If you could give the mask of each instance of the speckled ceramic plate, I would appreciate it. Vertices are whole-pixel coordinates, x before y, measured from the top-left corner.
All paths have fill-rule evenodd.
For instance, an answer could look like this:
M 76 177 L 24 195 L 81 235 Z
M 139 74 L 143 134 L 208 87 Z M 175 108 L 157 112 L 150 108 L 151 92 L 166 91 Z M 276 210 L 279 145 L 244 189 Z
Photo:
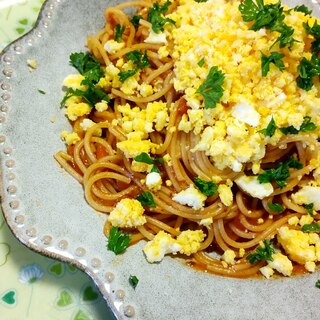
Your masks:
M 117 319 L 129 318 L 150 320 L 161 319 L 225 319 L 319 319 L 318 302 L 320 290 L 314 287 L 320 273 L 287 279 L 268 280 L 246 280 L 225 278 L 199 272 L 185 266 L 178 260 L 167 257 L 159 264 L 148 264 L 142 253 L 142 243 L 129 248 L 124 255 L 116 256 L 106 249 L 106 240 L 102 231 L 104 218 L 88 206 L 83 196 L 82 186 L 59 167 L 53 158 L 53 154 L 64 146 L 59 137 L 61 131 L 67 129 L 68 124 L 59 106 L 62 95 L 61 80 L 74 69 L 67 65 L 70 52 L 83 50 L 87 34 L 93 33 L 103 26 L 103 9 L 115 2 L 100 0 L 91 1 L 83 0 L 48 0 L 44 6 L 35 29 L 5 49 L 0 59 L 0 146 L 2 175 L 1 180 L 2 205 L 7 222 L 18 239 L 28 247 L 47 256 L 72 263 L 82 269 L 93 278 Z M 286 1 L 291 5 L 306 3 L 317 16 L 320 12 L 318 5 L 310 1 Z M 129 286 L 128 277 L 135 274 L 140 280 L 135 290 Z M 31 73 L 27 64 L 27 59 L 36 59 L 38 68 Z M 53 124 L 51 118 L 57 119 Z

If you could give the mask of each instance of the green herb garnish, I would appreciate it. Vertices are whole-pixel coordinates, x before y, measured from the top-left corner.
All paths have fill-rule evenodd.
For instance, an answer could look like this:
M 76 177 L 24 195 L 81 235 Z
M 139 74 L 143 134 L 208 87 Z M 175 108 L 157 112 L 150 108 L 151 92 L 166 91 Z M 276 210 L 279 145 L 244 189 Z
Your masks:
M 301 12 L 304 13 L 305 17 L 306 15 L 310 15 L 312 14 L 312 10 L 310 10 L 307 6 L 303 5 L 298 5 L 294 7 L 293 10 L 297 12 Z
M 315 284 L 316 287 L 320 289 L 320 279 L 318 279 Z
M 129 279 L 129 283 L 133 288 L 134 290 L 138 284 L 139 280 L 135 275 L 130 275 Z
M 149 206 L 155 209 L 156 205 L 154 201 L 153 195 L 150 192 L 146 191 L 148 192 L 144 192 L 138 195 L 136 198 L 142 205 L 143 206 Z
M 287 127 L 279 128 L 282 133 L 287 135 L 288 134 L 296 134 L 300 132 L 304 132 L 311 131 L 315 130 L 317 127 L 312 121 L 311 123 L 311 117 L 309 116 L 305 116 L 302 124 L 301 125 L 299 130 L 297 129 L 293 126 L 292 125 Z
M 126 28 L 125 26 L 121 26 L 120 24 L 116 24 L 114 34 L 114 39 L 118 42 L 122 42 L 123 40 L 122 41 L 122 36 Z
M 306 232 L 304 233 L 315 232 L 320 232 L 320 224 L 316 223 L 311 223 L 313 224 L 305 224 L 301 227 L 301 231 Z
M 313 211 L 314 205 L 313 203 L 308 203 L 310 204 L 304 204 L 303 206 L 306 210 L 309 215 L 311 216 L 313 215 Z
M 203 57 L 201 60 L 200 59 L 198 63 L 197 63 L 199 67 L 202 67 L 204 65 L 205 61 L 205 60 Z
M 125 55 L 127 61 L 128 60 L 132 60 L 135 65 L 138 69 L 141 69 L 145 67 L 149 67 L 150 65 L 150 63 L 147 56 L 147 52 L 146 51 L 142 54 L 139 50 L 135 50 L 130 52 Z
M 272 46 L 276 43 L 279 42 L 280 49 L 288 45 L 290 49 L 292 45 L 295 41 L 292 37 L 294 29 L 283 22 L 285 18 L 281 1 L 273 4 L 264 4 L 264 0 L 256 0 L 255 2 L 252 0 L 245 0 L 240 3 L 239 7 L 242 17 L 245 22 L 254 22 L 250 29 L 256 31 L 257 31 L 264 27 L 272 31 L 276 31 L 280 33 L 280 35 L 277 39 Z
M 272 246 L 271 245 L 269 240 L 264 240 L 263 243 L 264 243 L 264 247 L 258 246 L 255 251 L 247 256 L 246 259 L 251 263 L 249 264 L 253 264 L 259 261 L 273 261 L 272 254 L 275 252 Z
M 317 22 L 317 20 L 316 19 L 312 27 L 310 27 L 308 23 L 303 23 L 303 26 L 307 33 L 313 36 L 315 40 L 311 43 L 311 49 L 314 54 L 318 54 L 320 51 L 320 26 Z
M 194 179 L 194 182 L 197 187 L 204 195 L 209 196 L 213 195 L 216 191 L 217 191 L 218 187 L 216 184 L 211 181 L 205 181 L 197 177 L 197 178 Z
M 46 92 L 40 89 L 38 89 L 38 92 L 41 94 L 45 95 L 46 93 Z
M 157 166 L 157 163 L 163 163 L 164 161 L 162 157 L 154 157 L 153 159 L 146 153 L 144 152 L 134 158 L 135 161 L 145 163 L 151 165 L 153 165 L 151 172 L 156 172 L 160 173 L 160 172 Z
M 167 23 L 171 23 L 175 25 L 175 21 L 169 18 L 165 18 L 164 15 L 168 10 L 169 6 L 171 5 L 171 1 L 166 1 L 163 5 L 159 5 L 159 3 L 157 2 L 153 4 L 152 8 L 149 9 L 147 20 L 152 23 L 152 29 L 155 33 L 159 33 L 160 31 L 164 31 L 164 25 Z
M 131 22 L 134 26 L 136 30 L 139 26 L 140 19 L 142 19 L 142 16 L 138 15 L 134 15 L 131 20 Z
M 107 246 L 108 250 L 112 251 L 117 255 L 123 252 L 129 245 L 130 241 L 130 237 L 128 234 L 121 231 L 116 227 L 113 226 L 111 229 L 109 234 Z
M 139 70 L 136 69 L 132 70 L 122 71 L 118 73 L 119 79 L 122 83 L 123 82 L 129 78 L 130 77 L 134 75 L 134 74 Z
M 217 103 L 219 102 L 223 95 L 223 90 L 222 86 L 225 77 L 222 71 L 218 70 L 218 66 L 215 66 L 211 67 L 206 79 L 200 86 L 196 92 L 202 95 L 204 99 L 204 107 L 207 109 L 211 108 L 215 108 Z
M 298 87 L 307 91 L 309 91 L 312 87 L 314 83 L 314 77 L 320 75 L 320 60 L 316 55 L 314 53 L 309 61 L 307 58 L 303 57 L 298 67 L 298 71 L 299 75 L 296 80 Z
M 80 74 L 84 76 L 84 80 L 81 82 L 81 85 L 85 85 L 88 87 L 85 91 L 78 89 L 75 90 L 71 88 L 68 88 L 64 97 L 61 102 L 61 106 L 63 107 L 65 103 L 70 97 L 75 96 L 82 97 L 89 105 L 94 106 L 98 102 L 102 100 L 109 102 L 109 97 L 104 91 L 99 88 L 95 86 L 100 79 L 103 75 L 103 72 L 101 68 L 98 60 L 96 60 L 94 56 L 88 53 L 79 52 L 81 53 L 72 53 L 70 56 L 70 64 L 78 70 Z
M 277 126 L 276 126 L 274 118 L 272 117 L 269 123 L 266 128 L 263 129 L 258 131 L 259 132 L 265 135 L 266 136 L 272 137 L 274 135 L 275 131 L 277 128 Z
M 281 213 L 285 211 L 285 210 L 284 206 L 279 203 L 268 203 L 267 205 L 270 210 L 274 212 Z
M 258 175 L 258 179 L 259 183 L 269 183 L 273 181 L 275 181 L 278 186 L 282 189 L 287 183 L 287 180 L 290 176 L 289 168 L 301 169 L 303 166 L 296 158 L 292 157 L 291 157 L 285 162 L 279 162 L 277 168 L 268 169 L 266 170 L 262 173 Z
M 80 74 L 84 76 L 85 78 L 85 83 L 82 84 L 87 84 L 87 82 L 93 83 L 94 84 L 98 82 L 103 75 L 103 74 L 99 61 L 92 55 L 93 54 L 80 52 L 81 53 L 72 53 L 70 56 L 70 64 L 78 70 Z
M 285 55 L 278 52 L 273 52 L 269 55 L 271 56 L 264 55 L 262 52 L 261 59 L 261 65 L 262 75 L 263 77 L 267 76 L 268 73 L 270 69 L 270 64 L 272 63 L 276 65 L 280 71 L 283 71 L 285 67 L 283 62 L 282 59 L 284 56 Z

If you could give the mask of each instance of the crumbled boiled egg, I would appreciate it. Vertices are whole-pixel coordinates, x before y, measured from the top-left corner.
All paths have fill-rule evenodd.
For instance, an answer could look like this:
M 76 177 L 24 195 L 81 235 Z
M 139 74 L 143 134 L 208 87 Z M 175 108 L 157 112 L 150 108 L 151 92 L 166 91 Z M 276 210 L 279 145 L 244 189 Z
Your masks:
M 278 230 L 278 234 L 277 238 L 279 242 L 291 260 L 303 265 L 309 261 L 314 262 L 318 259 L 317 257 L 319 254 L 319 236 L 315 237 L 313 233 L 305 233 L 299 230 L 290 229 L 285 225 Z
M 142 135 L 138 132 L 134 132 L 128 135 L 128 139 L 117 143 L 117 147 L 123 152 L 127 158 L 134 158 L 144 152 L 149 154 L 150 152 L 154 154 L 157 147 L 157 145 L 153 143 L 149 140 L 145 140 L 141 139 Z
M 273 254 L 272 255 L 272 261 L 270 260 L 268 261 L 268 265 L 273 269 L 286 276 L 290 276 L 293 270 L 293 266 L 291 261 L 289 260 L 287 256 L 281 253 L 275 253 Z
M 120 49 L 124 48 L 125 44 L 124 42 L 118 42 L 113 39 L 110 39 L 104 44 L 104 48 L 108 53 L 113 54 L 117 53 L 117 51 L 122 50 Z
M 317 211 L 320 210 L 320 187 L 318 186 L 303 186 L 299 191 L 293 194 L 292 194 L 291 198 L 292 198 L 294 202 L 300 205 L 313 203 L 313 209 Z
M 72 88 L 74 90 L 78 89 L 84 91 L 87 89 L 87 86 L 81 84 L 84 79 L 85 79 L 83 75 L 79 74 L 69 74 L 63 81 L 63 85 L 68 88 Z
M 102 101 L 95 104 L 95 109 L 99 112 L 103 112 L 107 110 L 108 108 L 108 103 L 106 101 L 102 100 Z
M 122 199 L 110 213 L 108 219 L 109 222 L 114 226 L 126 228 L 130 228 L 142 225 L 146 223 L 146 219 L 144 215 L 144 208 L 138 200 L 134 199 L 124 198 L 126 199 Z
M 236 184 L 238 185 L 241 190 L 255 198 L 262 199 L 271 195 L 274 191 L 273 187 L 271 183 L 260 183 L 258 180 L 257 176 L 249 176 L 243 175 L 235 179 Z
M 213 222 L 213 218 L 212 217 L 208 217 L 210 218 L 201 219 L 199 223 L 199 225 L 202 225 L 209 228 L 210 227 L 211 227 Z
M 157 172 L 151 172 L 147 174 L 146 179 L 146 184 L 149 189 L 152 190 L 156 191 L 160 189 L 162 184 L 162 180 L 161 175 Z
M 206 236 L 202 230 L 186 230 L 181 232 L 176 241 L 181 247 L 180 251 L 179 252 L 188 256 L 192 254 L 197 252 L 200 248 L 201 244 Z
M 227 206 L 231 206 L 233 202 L 233 194 L 231 188 L 231 186 L 226 184 L 220 184 L 218 187 L 218 191 L 220 199 L 223 204 Z
M 253 127 L 257 127 L 259 124 L 261 115 L 255 110 L 254 106 L 248 103 L 239 103 L 233 107 L 232 114 L 232 116 L 239 120 L 248 124 Z
M 151 28 L 148 36 L 145 40 L 144 42 L 149 43 L 162 43 L 167 44 L 166 34 L 163 32 L 161 32 L 157 33 L 152 30 L 152 28 Z
M 69 133 L 66 131 L 62 131 L 61 134 L 62 141 L 63 139 L 67 145 L 71 145 L 76 143 L 77 142 L 81 140 L 78 134 L 74 132 L 73 133 Z
M 71 121 L 75 121 L 77 118 L 82 116 L 87 115 L 91 112 L 91 108 L 90 105 L 84 102 L 79 102 L 81 103 L 75 103 L 71 104 L 65 109 L 65 113 L 67 116 Z
M 80 124 L 80 127 L 85 131 L 90 128 L 96 124 L 95 122 L 87 118 L 85 118 L 85 120 L 84 118 Z M 102 129 L 101 128 L 97 128 L 94 132 L 93 135 L 97 136 L 101 136 L 102 132 Z
M 234 264 L 235 262 L 236 253 L 233 250 L 227 249 L 223 254 L 221 257 L 221 260 L 226 262 L 228 264 Z
M 34 59 L 28 59 L 27 62 L 27 64 L 32 72 L 34 70 L 37 69 L 37 61 Z
M 196 210 L 201 209 L 204 205 L 207 198 L 207 197 L 191 184 L 187 189 L 181 191 L 173 196 L 173 200 L 181 204 L 190 206 L 191 207 Z
M 166 254 L 175 254 L 181 249 L 181 245 L 177 243 L 177 241 L 169 234 L 161 230 L 161 231 L 157 233 L 153 239 L 147 243 L 143 249 L 144 254 L 145 253 L 147 261 L 151 263 L 158 262 L 159 262 L 163 259 Z

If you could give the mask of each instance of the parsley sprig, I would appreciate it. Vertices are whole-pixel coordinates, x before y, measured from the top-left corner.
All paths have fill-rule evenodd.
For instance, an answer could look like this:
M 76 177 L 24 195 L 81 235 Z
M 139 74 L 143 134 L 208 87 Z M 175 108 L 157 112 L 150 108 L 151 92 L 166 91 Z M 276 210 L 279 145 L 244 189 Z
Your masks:
M 272 137 L 274 134 L 277 128 L 274 118 L 272 117 L 269 123 L 266 128 L 260 130 L 257 132 L 264 134 L 266 136 Z
M 204 105 L 205 109 L 214 108 L 215 108 L 217 103 L 219 102 L 223 95 L 223 90 L 222 86 L 224 81 L 225 76 L 221 70 L 219 70 L 217 66 L 212 66 L 214 67 L 211 67 L 206 79 L 200 86 L 196 92 L 202 95 L 204 99 Z
M 310 224 L 305 224 L 301 227 L 301 231 L 306 233 L 313 232 L 320 232 L 320 224 L 318 223 L 312 223 Z
M 298 71 L 299 75 L 296 80 L 298 87 L 307 91 L 311 90 L 312 87 L 314 83 L 314 77 L 318 76 L 319 78 L 320 74 L 320 60 L 315 53 L 314 53 L 309 61 L 307 58 L 303 57 L 298 67 Z
M 218 186 L 214 183 L 211 181 L 205 181 L 200 178 L 196 177 L 194 180 L 194 182 L 197 187 L 204 195 L 209 196 L 213 195 L 218 189 Z
M 152 25 L 152 29 L 155 33 L 159 33 L 160 31 L 164 31 L 164 25 L 167 23 L 171 23 L 175 25 L 175 21 L 169 18 L 164 17 L 164 14 L 166 14 L 168 10 L 171 3 L 170 1 L 166 1 L 163 5 L 161 5 L 157 2 L 155 2 L 151 8 L 149 10 L 148 14 L 147 19 Z
M 267 203 L 268 208 L 272 211 L 277 213 L 281 213 L 285 211 L 285 210 L 284 206 L 279 203 Z
M 309 116 L 305 116 L 303 122 L 300 127 L 299 130 L 295 128 L 295 127 L 291 125 L 291 126 L 279 128 L 282 133 L 287 135 L 288 134 L 296 134 L 300 132 L 304 132 L 311 131 L 315 130 L 317 127 L 312 121 L 311 123 L 311 117 Z
M 277 166 L 278 167 L 265 170 L 264 172 L 258 175 L 258 180 L 260 184 L 265 183 L 269 183 L 274 181 L 281 189 L 287 184 L 287 180 L 290 176 L 289 168 L 301 169 L 303 166 L 296 158 L 292 156 L 285 162 L 278 162 Z
M 308 23 L 303 23 L 303 26 L 306 32 L 310 35 L 314 37 L 314 41 L 311 44 L 311 49 L 314 54 L 318 54 L 320 51 L 320 26 L 317 22 L 317 20 L 316 19 L 312 27 L 310 27 Z
M 153 208 L 157 207 L 156 206 L 153 196 L 151 192 L 147 191 L 140 194 L 136 197 L 136 201 L 137 199 L 141 204 L 143 206 L 148 206 Z
M 135 69 L 124 71 L 118 73 L 119 79 L 122 83 L 123 82 L 127 79 L 135 74 L 141 69 L 147 67 L 151 66 L 147 56 L 146 50 L 143 54 L 140 50 L 133 50 L 125 55 L 127 61 L 133 61 L 134 65 L 135 65 Z
M 122 36 L 126 28 L 125 26 L 121 26 L 120 24 L 116 24 L 114 32 L 114 39 L 118 42 L 122 42 L 123 40 L 122 41 Z
M 240 3 L 239 7 L 242 17 L 245 22 L 253 22 L 253 23 L 250 29 L 256 31 L 257 31 L 264 27 L 271 31 L 275 31 L 280 33 L 280 35 L 272 45 L 271 47 L 277 43 L 279 43 L 279 47 L 283 48 L 288 45 L 290 50 L 292 46 L 295 41 L 296 41 L 293 37 L 294 29 L 283 22 L 285 16 L 283 8 L 280 0 L 276 3 L 270 4 L 264 4 L 264 0 L 245 0 Z
M 269 240 L 265 240 L 263 241 L 264 247 L 260 246 L 256 248 L 255 252 L 252 253 L 247 256 L 246 259 L 251 263 L 249 264 L 253 264 L 259 261 L 273 261 L 272 254 L 275 252 L 272 246 L 271 245 Z
M 70 64 L 78 70 L 80 74 L 84 76 L 84 80 L 82 80 L 81 85 L 86 85 L 88 89 L 84 90 L 69 88 L 67 90 L 64 97 L 61 102 L 61 106 L 63 107 L 65 103 L 70 97 L 75 96 L 82 97 L 89 105 L 94 106 L 98 102 L 102 100 L 109 102 L 109 98 L 107 94 L 102 90 L 95 85 L 100 79 L 103 75 L 103 72 L 101 68 L 98 60 L 96 60 L 94 56 L 89 53 L 78 52 L 80 53 L 72 53 L 70 56 Z
M 111 229 L 108 237 L 108 241 L 107 246 L 108 250 L 112 251 L 117 255 L 123 252 L 129 245 L 131 239 L 129 235 L 119 230 L 118 227 L 113 226 Z
M 159 173 L 160 171 L 157 165 L 157 163 L 163 163 L 164 161 L 165 160 L 161 157 L 155 157 L 152 159 L 147 153 L 143 152 L 142 153 L 134 158 L 135 161 L 145 163 L 153 166 L 151 170 L 151 172 L 157 172 Z
M 135 275 L 130 275 L 129 278 L 129 283 L 133 288 L 134 289 L 137 287 L 139 280 Z
M 309 204 L 304 204 L 303 206 L 306 210 L 309 215 L 311 216 L 313 215 L 314 203 L 307 203 Z
M 267 76 L 268 73 L 270 69 L 270 64 L 272 63 L 281 71 L 283 71 L 285 67 L 285 66 L 282 60 L 284 58 L 284 54 L 282 54 L 278 52 L 274 51 L 276 52 L 273 52 L 268 56 L 262 53 L 261 58 L 261 67 L 262 75 L 263 77 Z

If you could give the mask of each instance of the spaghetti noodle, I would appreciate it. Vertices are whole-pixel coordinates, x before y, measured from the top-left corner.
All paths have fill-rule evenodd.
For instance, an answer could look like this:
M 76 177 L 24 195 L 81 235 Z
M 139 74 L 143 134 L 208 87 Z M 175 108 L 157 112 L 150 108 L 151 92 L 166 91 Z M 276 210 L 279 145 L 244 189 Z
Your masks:
M 275 271 L 287 276 L 292 274 L 299 264 L 311 273 L 320 259 L 320 241 L 317 232 L 320 205 L 319 146 L 319 84 L 315 73 L 313 86 L 304 90 L 301 86 L 301 61 L 311 57 L 312 42 L 317 36 L 311 30 L 316 20 L 300 9 L 289 10 L 277 6 L 283 28 L 293 28 L 293 38 L 285 44 L 281 32 L 266 25 L 255 31 L 251 20 L 245 20 L 245 6 L 252 2 L 213 0 L 198 3 L 193 0 L 182 0 L 172 2 L 132 1 L 108 8 L 105 12 L 106 25 L 97 35 L 88 37 L 87 44 L 90 55 L 73 56 L 71 63 L 83 74 L 68 76 L 63 84 L 69 88 L 63 102 L 73 129 L 71 134 L 64 132 L 62 136 L 67 145 L 67 151 L 59 151 L 54 157 L 64 169 L 83 185 L 85 197 L 91 207 L 107 216 L 104 232 L 108 236 L 112 227 L 119 227 L 130 234 L 132 245 L 143 239 L 148 241 L 144 251 L 149 262 L 160 261 L 165 254 L 180 254 L 188 257 L 189 264 L 216 274 L 234 277 L 250 277 L 262 272 L 268 279 Z M 137 11 L 133 17 L 126 14 L 126 9 L 136 7 Z M 271 10 L 280 3 L 269 1 L 265 5 Z M 98 61 L 101 66 L 100 71 L 89 69 Z M 102 72 L 95 81 L 95 72 Z

